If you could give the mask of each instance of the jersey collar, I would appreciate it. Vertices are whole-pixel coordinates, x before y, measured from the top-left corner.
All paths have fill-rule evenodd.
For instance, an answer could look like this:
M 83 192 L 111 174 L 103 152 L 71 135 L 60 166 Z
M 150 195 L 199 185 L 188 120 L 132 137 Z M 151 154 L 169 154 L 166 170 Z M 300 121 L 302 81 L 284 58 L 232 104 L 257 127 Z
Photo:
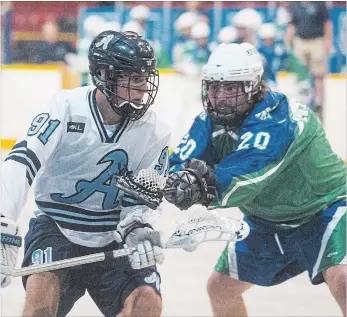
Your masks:
M 121 121 L 114 133 L 111 137 L 109 137 L 106 130 L 101 117 L 96 101 L 96 93 L 97 89 L 93 89 L 95 90 L 89 92 L 88 96 L 89 106 L 95 123 L 100 135 L 101 141 L 104 143 L 114 143 L 118 142 L 120 137 L 123 133 L 130 121 L 128 118 L 125 119 Z

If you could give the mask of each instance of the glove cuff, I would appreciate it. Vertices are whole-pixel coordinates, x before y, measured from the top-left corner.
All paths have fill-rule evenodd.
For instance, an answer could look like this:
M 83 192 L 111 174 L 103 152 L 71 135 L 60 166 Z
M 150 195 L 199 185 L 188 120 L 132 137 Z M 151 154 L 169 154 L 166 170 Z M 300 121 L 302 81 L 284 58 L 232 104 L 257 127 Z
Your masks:
M 126 241 L 126 239 L 129 235 L 132 232 L 136 229 L 141 228 L 146 228 L 146 227 L 151 229 L 154 230 L 152 226 L 148 223 L 142 223 L 138 222 L 134 224 L 130 229 L 126 231 L 123 237 L 123 241 Z

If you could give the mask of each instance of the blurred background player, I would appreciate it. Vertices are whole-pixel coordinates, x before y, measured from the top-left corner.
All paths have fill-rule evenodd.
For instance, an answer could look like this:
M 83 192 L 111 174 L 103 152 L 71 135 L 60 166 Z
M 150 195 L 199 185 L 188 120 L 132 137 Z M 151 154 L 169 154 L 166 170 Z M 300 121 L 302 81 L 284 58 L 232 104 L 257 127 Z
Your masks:
M 146 38 L 146 25 L 149 18 L 150 12 L 149 8 L 147 6 L 143 5 L 139 5 L 132 8 L 129 13 L 129 21 L 123 25 L 122 30 L 125 31 L 133 31 Z
M 178 34 L 178 38 L 175 45 L 173 47 L 173 67 L 180 72 L 185 68 L 180 66 L 183 61 L 184 61 L 186 52 L 192 50 L 193 46 L 194 46 L 194 42 L 191 36 L 191 31 L 194 24 L 198 21 L 198 17 L 195 13 L 189 12 L 185 12 L 180 15 L 174 24 L 175 30 Z
M 264 78 L 267 82 L 271 89 L 276 87 L 276 74 L 281 71 L 283 71 L 287 68 L 288 58 L 288 54 L 285 47 L 284 42 L 277 38 L 277 29 L 274 23 L 266 23 L 261 25 L 258 31 L 258 35 L 260 39 L 260 44 L 258 45 L 258 49 L 259 53 L 263 56 L 264 72 Z
M 151 14 L 150 10 L 147 6 L 143 5 L 139 5 L 132 8 L 129 12 L 129 17 L 128 15 L 129 20 L 122 27 L 122 31 L 131 31 L 135 32 L 139 34 L 148 41 L 154 49 L 157 60 L 158 67 L 167 67 L 169 64 L 167 53 L 163 49 L 162 45 L 158 39 L 149 39 L 147 29 Z
M 247 239 L 227 246 L 221 255 L 209 280 L 207 288 L 214 316 L 247 316 L 247 310 L 241 295 L 253 285 L 268 286 L 276 285 L 307 271 L 313 285 L 326 283 L 344 315 L 346 317 L 346 168 L 343 161 L 332 151 L 321 124 L 315 114 L 306 105 L 290 100 L 283 94 L 268 90 L 262 78 L 263 74 L 262 57 L 253 45 L 248 43 L 236 44 L 221 44 L 215 48 L 203 69 L 202 98 L 205 111 L 196 117 L 190 129 L 170 157 L 171 172 L 166 184 L 166 200 L 185 210 L 196 204 L 202 204 L 210 209 L 239 207 L 251 229 Z
M 257 31 L 262 23 L 262 18 L 260 14 L 255 10 L 250 8 L 246 8 L 237 12 L 231 19 L 231 24 L 236 28 L 237 36 L 236 43 L 241 43 L 246 42 L 256 46 L 256 39 Z
M 207 61 L 210 55 L 211 51 L 209 42 L 210 28 L 206 22 L 200 21 L 192 26 L 190 33 L 190 37 L 192 40 L 191 45 L 187 46 L 185 50 L 182 53 L 183 56 L 180 59 L 180 63 L 176 64 L 176 69 L 182 74 L 187 76 L 198 77 L 200 76 L 202 67 Z
M 91 15 L 85 19 L 83 26 L 83 35 L 77 43 L 77 54 L 70 53 L 65 56 L 65 59 L 71 68 L 77 72 L 81 73 L 81 86 L 86 86 L 90 84 L 89 69 L 88 54 L 90 45 L 96 36 L 102 32 L 107 30 L 120 31 L 120 24 L 116 21 L 107 21 L 102 17 L 98 15 Z
M 155 213 L 132 197 L 125 195 L 115 187 L 115 176 L 124 168 L 134 171 L 135 176 L 141 169 L 151 168 L 164 176 L 167 170 L 168 148 L 170 134 L 165 126 L 149 108 L 153 103 L 157 94 L 159 81 L 153 49 L 148 42 L 133 32 L 121 33 L 113 31 L 104 31 L 91 42 L 88 58 L 93 85 L 59 92 L 50 103 L 35 116 L 25 136 L 17 142 L 1 166 L 1 234 L 16 236 L 16 242 L 20 240 L 18 227 L 16 223 L 27 198 L 28 191 L 35 178 L 35 217 L 30 220 L 29 230 L 25 237 L 23 267 L 47 263 L 89 254 L 123 248 L 124 243 L 137 249 L 130 256 L 77 267 L 32 275 L 23 278 L 26 294 L 23 316 L 66 316 L 79 298 L 84 296 L 86 289 L 104 316 L 160 316 L 162 307 L 160 293 L 160 276 L 154 264 L 163 262 L 161 234 L 153 229 L 151 224 Z M 11 284 L 11 269 L 15 269 L 19 243 L 15 245 L 1 238 L 1 288 Z
M 231 26 L 228 26 L 221 28 L 218 34 L 218 44 L 224 43 L 225 44 L 229 44 L 235 42 L 237 39 L 237 33 L 235 28 Z

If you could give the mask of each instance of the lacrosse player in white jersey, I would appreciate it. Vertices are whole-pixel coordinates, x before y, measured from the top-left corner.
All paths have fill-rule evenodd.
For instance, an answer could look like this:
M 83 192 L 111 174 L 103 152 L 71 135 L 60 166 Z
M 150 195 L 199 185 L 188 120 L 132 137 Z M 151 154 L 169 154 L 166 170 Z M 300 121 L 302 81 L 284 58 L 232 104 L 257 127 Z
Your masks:
M 163 261 L 161 234 L 152 228 L 154 211 L 116 187 L 116 175 L 122 170 L 127 169 L 136 175 L 141 169 L 153 169 L 163 176 L 167 174 L 169 131 L 156 117 L 155 113 L 148 109 L 153 103 L 158 89 L 159 79 L 153 50 L 149 43 L 133 32 L 105 31 L 98 35 L 91 44 L 88 57 L 91 77 L 94 85 L 63 91 L 57 94 L 49 104 L 34 116 L 25 136 L 16 143 L 2 165 L 0 178 L 2 199 L 1 212 L 1 287 L 9 286 L 11 279 L 11 271 L 15 268 L 18 249 L 22 243 L 16 222 L 27 199 L 27 193 L 35 178 L 35 217 L 30 220 L 29 230 L 24 239 L 25 254 L 22 266 L 26 267 L 101 252 L 124 248 L 124 244 L 135 249 L 131 255 L 116 259 L 49 272 L 30 275 L 23 279 L 26 295 L 23 316 L 66 316 L 78 299 L 88 292 L 104 316 L 160 316 L 162 308 L 160 290 L 160 278 L 155 265 Z

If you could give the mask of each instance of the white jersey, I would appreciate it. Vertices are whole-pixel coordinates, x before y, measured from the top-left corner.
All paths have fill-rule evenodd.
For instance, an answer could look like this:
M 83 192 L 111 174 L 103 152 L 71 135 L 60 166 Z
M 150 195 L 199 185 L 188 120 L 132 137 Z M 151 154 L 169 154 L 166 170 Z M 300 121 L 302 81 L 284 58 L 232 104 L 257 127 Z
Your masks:
M 161 174 L 167 174 L 168 164 L 168 147 L 170 135 L 169 131 L 163 123 L 159 122 L 154 112 L 150 110 L 138 121 L 123 120 L 114 131 L 104 125 L 96 103 L 96 88 L 91 86 L 69 90 L 64 90 L 57 94 L 50 104 L 35 116 L 25 138 L 18 141 L 1 166 L 1 215 L 17 220 L 27 198 L 27 193 L 35 178 L 35 199 L 37 207 L 36 214 L 46 214 L 54 220 L 64 235 L 72 242 L 91 247 L 105 246 L 114 240 L 113 232 L 116 228 L 119 221 L 130 212 L 150 216 L 151 210 L 125 195 L 114 186 L 115 180 L 114 176 L 124 165 L 136 175 L 139 170 L 146 168 L 153 168 Z

